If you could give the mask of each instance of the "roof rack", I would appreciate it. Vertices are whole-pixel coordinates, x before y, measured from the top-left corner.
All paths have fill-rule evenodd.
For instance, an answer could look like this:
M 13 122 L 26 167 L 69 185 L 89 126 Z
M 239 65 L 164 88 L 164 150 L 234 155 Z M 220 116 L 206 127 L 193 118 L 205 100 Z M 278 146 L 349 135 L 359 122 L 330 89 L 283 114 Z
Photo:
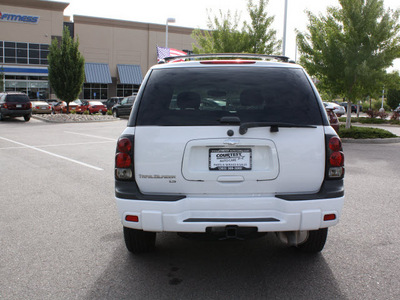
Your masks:
M 289 57 L 277 55 L 256 54 L 240 53 L 212 53 L 208 54 L 198 54 L 179 56 L 166 57 L 158 62 L 159 64 L 166 63 L 177 60 L 193 60 L 207 58 L 244 58 L 248 59 L 250 58 L 260 60 L 270 60 L 274 59 L 283 62 L 289 62 Z

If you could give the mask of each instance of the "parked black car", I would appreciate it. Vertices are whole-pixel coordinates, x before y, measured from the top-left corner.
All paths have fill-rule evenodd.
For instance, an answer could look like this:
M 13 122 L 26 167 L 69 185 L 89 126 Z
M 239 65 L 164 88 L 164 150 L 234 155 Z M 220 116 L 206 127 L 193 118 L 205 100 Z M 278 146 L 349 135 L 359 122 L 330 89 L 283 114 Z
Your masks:
M 134 102 L 136 97 L 136 95 L 132 95 L 124 98 L 123 99 L 120 103 L 112 107 L 112 113 L 115 118 L 117 118 L 121 116 L 129 116 Z
M 113 106 L 119 103 L 123 100 L 123 97 L 112 97 L 106 101 L 105 102 L 104 104 L 106 105 L 107 109 L 108 110 L 112 109 Z
M 0 93 L 0 121 L 7 117 L 24 117 L 24 121 L 29 121 L 31 117 L 32 113 L 32 104 L 29 98 L 26 94 L 17 92 L 6 92 L 4 93 Z
M 351 104 L 351 111 L 352 113 L 356 113 L 357 111 L 357 105 L 355 104 Z M 347 107 L 348 103 L 347 102 L 343 102 L 341 103 L 340 104 L 340 105 L 345 107 L 346 113 L 347 111 Z M 358 105 L 359 107 L 359 111 L 362 112 L 362 105 Z

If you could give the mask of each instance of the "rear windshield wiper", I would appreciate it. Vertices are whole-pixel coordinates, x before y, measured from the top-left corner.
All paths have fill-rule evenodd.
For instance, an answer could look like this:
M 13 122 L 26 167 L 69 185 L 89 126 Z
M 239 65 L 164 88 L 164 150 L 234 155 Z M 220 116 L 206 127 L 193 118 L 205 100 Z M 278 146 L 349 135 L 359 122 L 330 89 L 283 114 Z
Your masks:
M 239 129 L 239 133 L 242 135 L 246 133 L 247 132 L 249 128 L 262 127 L 271 127 L 269 132 L 277 132 L 279 131 L 279 127 L 284 127 L 289 128 L 293 127 L 298 128 L 317 128 L 316 126 L 312 125 L 304 125 L 291 123 L 277 122 L 247 122 L 249 123 L 244 123 L 240 125 Z

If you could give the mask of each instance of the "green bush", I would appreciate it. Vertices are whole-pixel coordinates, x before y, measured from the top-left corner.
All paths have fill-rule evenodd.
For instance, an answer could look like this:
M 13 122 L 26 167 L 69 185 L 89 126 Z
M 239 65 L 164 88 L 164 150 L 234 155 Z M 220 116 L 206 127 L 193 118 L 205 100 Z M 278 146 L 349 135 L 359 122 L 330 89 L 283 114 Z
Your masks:
M 358 122 L 364 124 L 382 124 L 386 123 L 386 120 L 385 119 L 369 118 L 358 118 Z
M 107 114 L 106 112 L 107 115 L 112 115 L 112 111 L 111 110 L 107 110 Z
M 354 123 L 371 124 L 382 124 L 387 123 L 387 121 L 382 119 L 372 118 L 359 117 L 361 118 L 352 117 L 354 118 L 351 118 L 351 122 Z M 346 121 L 346 117 L 340 117 L 339 120 L 339 122 L 345 123 Z
M 89 115 L 89 110 L 86 110 L 82 113 L 85 115 Z
M 342 138 L 366 139 L 379 138 L 392 138 L 397 137 L 397 136 L 390 132 L 386 130 L 377 128 L 363 127 L 359 127 L 353 126 L 349 129 L 345 129 L 345 125 L 341 125 L 340 128 L 339 132 L 339 136 Z

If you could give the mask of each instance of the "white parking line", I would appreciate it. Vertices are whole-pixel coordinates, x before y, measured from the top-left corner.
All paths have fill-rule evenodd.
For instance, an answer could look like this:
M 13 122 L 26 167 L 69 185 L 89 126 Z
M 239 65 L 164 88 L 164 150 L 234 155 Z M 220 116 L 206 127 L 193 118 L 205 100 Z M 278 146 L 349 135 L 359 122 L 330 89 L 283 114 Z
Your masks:
M 104 139 L 117 142 L 117 140 L 115 139 L 108 138 L 100 136 L 93 135 L 80 133 L 67 131 L 63 131 L 66 133 L 78 135 L 80 135 L 84 136 L 97 138 Z
M 15 141 L 2 137 L 0 137 L 0 139 L 19 145 L 27 148 L 41 152 L 55 157 L 59 158 L 78 164 L 94 169 L 99 171 L 103 171 L 103 169 L 98 167 L 87 164 L 79 161 L 62 156 L 51 152 L 46 151 L 36 147 L 27 145 L 19 142 Z
M 110 143 L 110 141 L 101 141 L 97 142 L 93 142 L 77 143 L 56 144 L 44 145 L 40 145 L 32 146 L 30 147 L 43 148 L 52 147 L 69 146 L 73 146 L 86 145 L 101 144 Z M 14 146 L 12 147 L 4 147 L 0 148 L 0 150 L 19 149 L 23 149 L 27 147 L 21 146 Z

